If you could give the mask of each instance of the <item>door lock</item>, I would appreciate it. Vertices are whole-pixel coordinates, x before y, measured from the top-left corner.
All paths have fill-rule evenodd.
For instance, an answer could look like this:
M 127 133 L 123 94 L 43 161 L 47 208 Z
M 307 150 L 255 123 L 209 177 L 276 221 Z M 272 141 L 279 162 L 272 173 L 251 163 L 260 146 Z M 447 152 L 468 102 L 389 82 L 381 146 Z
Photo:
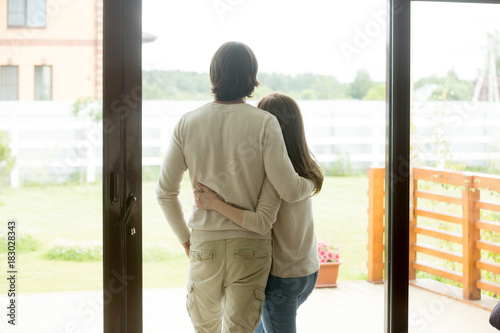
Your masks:
M 127 202 L 127 207 L 125 215 L 123 221 L 124 224 L 127 225 L 133 212 L 134 211 L 137 199 L 132 191 L 129 195 Z

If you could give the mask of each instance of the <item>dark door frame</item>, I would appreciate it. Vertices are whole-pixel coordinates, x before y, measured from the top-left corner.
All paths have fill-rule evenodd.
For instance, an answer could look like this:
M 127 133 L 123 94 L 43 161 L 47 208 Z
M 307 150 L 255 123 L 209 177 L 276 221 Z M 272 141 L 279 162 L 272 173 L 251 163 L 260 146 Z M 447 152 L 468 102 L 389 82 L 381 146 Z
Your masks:
M 103 276 L 104 310 L 104 332 L 142 332 L 142 185 L 141 172 L 142 166 L 141 133 L 142 103 L 141 50 L 142 20 L 142 0 L 104 0 L 104 8 L 103 139 L 103 216 L 104 272 Z M 388 0 L 388 12 L 389 26 L 387 38 L 387 84 L 386 99 L 387 103 L 386 190 L 385 277 L 385 332 L 408 332 L 408 272 L 409 238 L 410 114 L 410 55 L 411 2 L 420 0 Z M 500 4 L 500 0 L 427 0 L 431 2 L 480 3 Z
M 410 106 L 411 56 L 410 50 L 411 42 L 411 1 L 466 3 L 478 3 L 500 4 L 500 0 L 388 0 L 388 12 L 389 28 L 387 32 L 386 120 L 386 173 L 385 244 L 385 332 L 392 333 L 399 333 L 408 332 L 408 302 L 409 282 L 408 278 L 409 258 L 409 212 L 410 168 Z
M 103 0 L 103 180 L 103 279 L 104 333 L 121 332 L 138 333 L 142 332 L 142 151 L 142 58 L 142 0 Z
M 386 190 L 385 225 L 385 297 L 384 301 L 385 311 L 385 332 L 408 332 L 408 269 L 409 247 L 409 192 L 410 130 L 410 0 L 389 0 L 387 17 L 389 21 L 387 52 L 386 103 L 386 167 L 385 186 Z

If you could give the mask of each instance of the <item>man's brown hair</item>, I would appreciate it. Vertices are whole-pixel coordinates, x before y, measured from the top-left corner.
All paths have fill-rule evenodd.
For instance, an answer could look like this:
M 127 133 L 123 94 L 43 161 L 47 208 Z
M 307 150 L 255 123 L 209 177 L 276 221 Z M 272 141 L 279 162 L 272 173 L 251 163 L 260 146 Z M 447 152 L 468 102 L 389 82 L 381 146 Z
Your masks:
M 210 78 L 212 85 L 212 92 L 217 101 L 230 101 L 245 97 L 251 97 L 254 90 L 259 84 L 257 77 L 258 65 L 257 60 L 252 50 L 245 44 L 238 42 L 226 42 L 217 50 L 212 58 L 210 66 Z

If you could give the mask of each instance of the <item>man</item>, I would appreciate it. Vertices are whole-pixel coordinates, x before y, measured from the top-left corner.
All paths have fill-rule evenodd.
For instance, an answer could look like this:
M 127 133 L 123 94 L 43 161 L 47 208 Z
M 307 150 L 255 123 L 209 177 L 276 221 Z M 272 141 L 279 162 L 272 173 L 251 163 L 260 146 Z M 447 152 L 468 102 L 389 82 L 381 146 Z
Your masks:
M 188 169 L 193 188 L 202 183 L 216 192 L 222 199 L 246 210 L 255 210 L 262 185 L 266 175 L 280 196 L 286 201 L 295 202 L 308 196 L 313 189 L 313 182 L 298 176 L 289 159 L 277 119 L 268 112 L 258 109 L 246 103 L 246 97 L 250 97 L 258 83 L 256 76 L 258 68 L 257 61 L 251 49 L 243 43 L 227 42 L 216 51 L 210 65 L 210 79 L 215 100 L 183 116 L 176 126 L 162 166 L 157 189 L 158 200 L 171 228 L 183 246 L 190 259 L 187 308 L 196 332 L 254 332 L 259 322 L 267 279 L 271 264 L 271 232 L 262 235 L 245 230 L 214 211 L 208 211 L 195 209 L 188 225 L 184 219 L 178 197 L 183 174 Z

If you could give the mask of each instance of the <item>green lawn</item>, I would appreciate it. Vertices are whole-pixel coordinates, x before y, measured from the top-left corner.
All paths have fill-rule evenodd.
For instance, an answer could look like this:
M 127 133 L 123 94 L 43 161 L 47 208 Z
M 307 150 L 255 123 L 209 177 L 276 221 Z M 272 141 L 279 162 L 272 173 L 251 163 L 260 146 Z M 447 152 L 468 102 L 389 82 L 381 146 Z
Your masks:
M 0 196 L 0 234 L 7 232 L 7 219 L 14 218 L 18 221 L 18 234 L 23 235 L 30 234 L 42 244 L 35 252 L 18 253 L 19 291 L 23 293 L 40 292 L 102 289 L 102 261 L 80 262 L 42 259 L 42 254 L 48 250 L 53 242 L 62 239 L 77 242 L 102 241 L 102 202 L 101 185 L 67 185 L 63 186 L 27 187 L 15 189 L 5 188 Z M 321 193 L 314 198 L 314 211 L 317 239 L 335 243 L 341 245 L 341 259 L 343 263 L 340 269 L 339 280 L 366 279 L 367 245 L 367 197 L 368 181 L 366 177 L 327 177 Z M 148 182 L 143 184 L 143 241 L 145 248 L 172 254 L 162 261 L 146 260 L 143 266 L 144 288 L 180 287 L 185 285 L 188 266 L 188 260 L 182 255 L 183 251 L 170 230 L 155 199 L 155 182 Z M 181 193 L 181 199 L 187 218 L 192 208 L 192 196 L 189 183 L 186 177 Z M 0 253 L 0 262 L 7 264 L 6 253 Z M 6 279 L 0 279 L 0 289 L 6 290 Z

